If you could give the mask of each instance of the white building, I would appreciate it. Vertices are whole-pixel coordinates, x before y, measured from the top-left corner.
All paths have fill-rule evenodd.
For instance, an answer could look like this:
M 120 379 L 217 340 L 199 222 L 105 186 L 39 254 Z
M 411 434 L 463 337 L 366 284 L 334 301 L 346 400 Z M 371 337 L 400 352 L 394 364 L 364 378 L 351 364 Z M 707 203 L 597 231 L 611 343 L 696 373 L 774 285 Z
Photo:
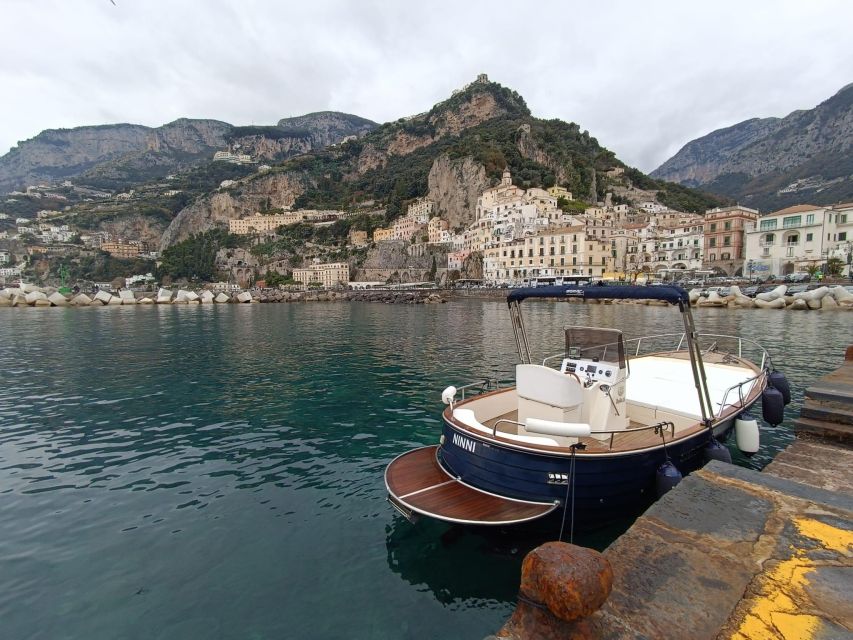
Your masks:
M 811 266 L 822 266 L 830 258 L 845 255 L 853 218 L 853 203 L 845 205 L 836 205 L 837 208 L 808 205 L 796 205 L 761 217 L 756 224 L 748 225 L 746 232 L 746 248 L 747 272 L 757 275 L 773 275 L 780 276 L 804 270 Z

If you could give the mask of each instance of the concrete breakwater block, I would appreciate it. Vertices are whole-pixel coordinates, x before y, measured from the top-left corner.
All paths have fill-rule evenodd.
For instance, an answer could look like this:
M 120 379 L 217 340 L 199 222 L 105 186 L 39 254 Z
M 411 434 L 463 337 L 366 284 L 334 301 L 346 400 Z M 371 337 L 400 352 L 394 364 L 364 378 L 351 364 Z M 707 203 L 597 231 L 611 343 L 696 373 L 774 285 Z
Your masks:
M 12 301 L 10 297 L 0 297 L 0 307 L 11 307 L 12 305 Z
M 61 293 L 55 292 L 48 296 L 48 301 L 54 306 L 67 306 L 68 300 Z
M 238 294 L 237 297 L 238 302 L 243 303 L 247 303 L 252 302 L 252 296 L 250 292 L 245 291 Z
M 47 295 L 40 291 L 32 291 L 25 294 L 25 299 L 26 303 L 32 305 L 36 302 L 40 300 L 47 300 Z
M 201 302 L 201 303 L 208 304 L 212 303 L 214 299 L 214 296 L 212 292 L 208 290 L 204 290 L 199 297 Z
M 230 297 L 224 293 L 220 292 L 215 297 L 213 302 L 221 304 L 230 302 Z
M 764 300 L 757 297 L 754 301 L 755 305 L 759 308 L 778 309 L 785 309 L 786 307 L 785 299 L 781 297 L 770 300 Z
M 33 304 L 33 306 L 38 307 L 50 307 L 52 306 L 50 301 L 45 298 L 43 299 L 37 299 Z
M 94 301 L 100 302 L 100 303 L 105 305 L 109 303 L 109 302 L 113 297 L 109 292 L 99 290 L 94 297 Z
M 778 299 L 784 296 L 787 290 L 787 285 L 780 285 L 771 291 L 763 293 L 757 294 L 756 299 L 757 300 L 768 302 Z
M 114 296 L 111 296 L 107 303 L 107 305 L 115 306 L 123 304 L 122 303 L 122 299 L 118 297 Z
M 159 304 L 167 304 L 171 302 L 172 298 L 172 291 L 164 288 L 159 288 L 156 298 L 156 302 Z
M 723 307 L 727 305 L 727 301 L 720 296 L 717 291 L 711 291 L 707 298 L 700 298 L 696 304 L 700 307 Z
M 800 299 L 796 299 L 787 307 L 792 310 L 805 310 L 809 309 L 808 302 L 805 300 Z
M 145 305 L 150 304 L 154 304 L 154 300 L 148 297 L 142 297 L 138 302 L 138 304 L 142 304 Z
M 132 291 L 128 290 L 122 290 L 119 292 L 119 296 L 121 303 L 126 305 L 131 304 L 136 304 L 136 300 L 134 295 Z
M 840 286 L 835 286 L 830 288 L 829 295 L 837 302 L 839 306 L 846 307 L 853 307 L 853 294 L 844 287 Z
M 92 303 L 92 299 L 85 294 L 80 293 L 69 302 L 73 305 L 78 306 L 87 306 Z

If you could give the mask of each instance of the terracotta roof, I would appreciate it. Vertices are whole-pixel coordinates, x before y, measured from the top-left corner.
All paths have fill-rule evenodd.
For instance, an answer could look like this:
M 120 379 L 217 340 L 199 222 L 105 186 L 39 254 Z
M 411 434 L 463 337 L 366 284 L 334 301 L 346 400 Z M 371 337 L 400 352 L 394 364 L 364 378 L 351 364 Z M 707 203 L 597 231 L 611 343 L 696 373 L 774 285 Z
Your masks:
M 834 205 L 832 205 L 832 208 L 836 210 L 847 209 L 853 208 L 853 202 L 847 202 L 845 203 L 838 203 Z
M 784 214 L 788 214 L 799 213 L 807 211 L 811 211 L 823 208 L 815 205 L 803 204 L 801 205 L 796 205 L 780 210 L 767 214 L 769 216 L 774 216 Z

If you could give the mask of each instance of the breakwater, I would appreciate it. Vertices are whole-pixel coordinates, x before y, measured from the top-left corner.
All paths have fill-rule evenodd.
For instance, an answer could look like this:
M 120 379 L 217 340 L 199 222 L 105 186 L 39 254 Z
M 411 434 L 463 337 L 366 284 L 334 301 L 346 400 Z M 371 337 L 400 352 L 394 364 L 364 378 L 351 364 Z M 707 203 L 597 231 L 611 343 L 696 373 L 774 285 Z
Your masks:
M 74 307 L 168 304 L 232 304 L 303 302 L 374 302 L 390 304 L 440 304 L 446 302 L 446 298 L 434 290 L 412 291 L 387 290 L 375 291 L 305 291 L 257 290 L 228 293 L 222 292 L 215 293 L 208 290 L 197 291 L 180 289 L 176 291 L 160 288 L 157 293 L 139 294 L 129 290 L 119 291 L 117 296 L 103 290 L 90 295 L 83 293 L 71 295 L 63 294 L 53 289 L 26 286 L 25 288 L 9 288 L 0 290 L 0 307 Z

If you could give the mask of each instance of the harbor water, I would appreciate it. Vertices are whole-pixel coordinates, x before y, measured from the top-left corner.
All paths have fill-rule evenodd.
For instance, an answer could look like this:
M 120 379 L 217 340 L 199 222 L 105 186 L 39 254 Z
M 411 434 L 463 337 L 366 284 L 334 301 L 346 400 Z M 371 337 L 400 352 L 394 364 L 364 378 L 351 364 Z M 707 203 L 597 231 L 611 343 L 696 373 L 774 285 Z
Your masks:
M 386 503 L 382 472 L 390 459 L 410 448 L 438 441 L 441 389 L 487 376 L 510 377 L 517 358 L 505 303 L 467 300 L 428 306 L 338 303 L 0 310 L 0 637 L 8 640 L 279 638 L 377 639 L 480 638 L 498 629 L 513 609 L 522 556 L 536 541 L 497 530 L 488 534 L 426 521 L 411 526 Z M 735 452 L 735 463 L 760 469 L 794 438 L 791 428 L 807 384 L 836 367 L 852 336 L 850 313 L 699 309 L 694 312 L 700 332 L 738 335 L 763 342 L 793 386 L 793 401 L 780 428 L 762 428 L 762 451 L 749 460 Z M 679 314 L 672 308 L 544 302 L 526 305 L 526 323 L 535 354 L 561 351 L 563 325 L 622 327 L 627 337 L 681 331 Z M 620 531 L 606 531 L 583 541 L 603 548 Z

